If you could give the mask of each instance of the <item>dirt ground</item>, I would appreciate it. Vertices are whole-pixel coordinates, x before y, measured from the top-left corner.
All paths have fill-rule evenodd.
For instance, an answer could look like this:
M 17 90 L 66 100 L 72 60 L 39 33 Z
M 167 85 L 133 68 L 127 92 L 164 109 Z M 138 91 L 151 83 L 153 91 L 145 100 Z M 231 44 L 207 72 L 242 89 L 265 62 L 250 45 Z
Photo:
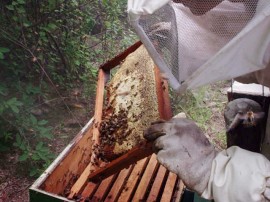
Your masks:
M 77 134 L 93 115 L 94 107 L 94 99 L 88 100 L 82 96 L 78 89 L 70 90 L 70 93 L 63 96 L 65 97 L 64 101 L 58 96 L 52 97 L 48 103 L 43 105 L 39 105 L 33 112 L 39 119 L 43 119 L 48 121 L 48 126 L 52 127 L 52 131 L 54 138 L 50 141 L 46 142 L 56 156 L 60 153 Z M 19 154 L 17 150 L 13 149 L 12 151 L 0 153 L 0 202 L 25 202 L 29 201 L 28 191 L 29 187 L 33 184 L 36 178 L 31 178 L 24 167 L 18 160 Z
M 94 104 L 93 100 L 88 102 L 88 101 L 76 96 L 74 99 L 66 101 L 71 111 L 67 110 L 65 105 L 60 101 L 52 104 L 51 108 L 47 114 L 43 115 L 46 120 L 48 120 L 53 129 L 54 139 L 49 145 L 57 156 L 60 153 L 74 137 L 93 115 Z M 34 178 L 30 178 L 18 162 L 18 154 L 16 150 L 12 152 L 7 153 L 0 153 L 0 202 L 25 202 L 29 201 L 28 194 L 28 190 L 35 180 Z M 212 126 L 206 129 L 206 136 L 215 144 L 218 149 L 224 148 L 224 133 L 222 137 L 224 129 L 223 113 L 222 110 L 227 102 L 226 91 L 229 86 L 230 85 L 222 83 L 224 84 L 211 85 L 204 98 L 205 105 L 211 109 L 211 116 L 207 123 Z
M 216 149 L 221 150 L 226 148 L 226 139 L 225 126 L 224 115 L 223 117 L 224 110 L 228 102 L 227 97 L 227 91 L 231 85 L 230 81 L 226 82 L 222 82 L 215 84 L 210 85 L 208 90 L 209 94 L 209 95 L 205 97 L 205 103 L 206 105 L 211 111 L 210 119 L 207 121 L 205 125 L 209 127 L 206 128 L 206 132 L 205 134 L 210 141 L 215 145 Z

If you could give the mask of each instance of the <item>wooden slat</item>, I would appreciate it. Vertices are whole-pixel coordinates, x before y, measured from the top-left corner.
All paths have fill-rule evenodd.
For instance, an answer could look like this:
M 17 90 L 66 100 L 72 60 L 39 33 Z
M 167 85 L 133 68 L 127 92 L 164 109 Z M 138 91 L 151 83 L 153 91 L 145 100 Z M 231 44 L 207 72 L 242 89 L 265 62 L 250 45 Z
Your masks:
M 154 69 L 155 73 L 156 87 L 158 102 L 158 108 L 160 116 L 161 119 L 168 120 L 172 118 L 173 114 L 171 108 L 169 96 L 169 92 L 168 83 L 166 80 L 162 79 L 160 71 L 158 67 L 155 67 Z
M 87 198 L 88 201 L 92 196 L 92 193 L 93 195 L 98 186 L 97 184 L 90 182 L 88 183 L 87 184 L 82 193 L 81 196 L 83 200 L 80 202 L 84 202 Z
M 83 171 L 87 165 L 90 161 L 91 150 L 92 140 L 91 142 L 92 136 L 92 127 L 77 136 L 70 144 L 73 144 L 70 150 L 59 164 L 51 174 L 47 178 L 40 187 L 43 190 L 50 193 L 59 194 L 63 195 L 66 188 L 70 183 L 74 182 L 77 178 Z
M 162 202 L 166 202 L 171 201 L 172 197 L 173 197 L 173 193 L 175 186 L 177 182 L 177 175 L 171 172 L 170 172 L 164 189 L 163 194 L 160 201 Z
M 95 144 L 99 144 L 99 127 L 102 120 L 102 113 L 104 96 L 105 80 L 105 73 L 101 68 L 99 71 L 97 87 L 96 92 L 95 110 L 94 119 L 93 137 L 92 141 L 93 140 Z
M 94 195 L 91 199 L 90 201 L 92 202 L 96 202 L 103 201 L 107 195 L 111 187 L 111 186 L 114 182 L 117 176 L 117 174 L 112 176 L 111 176 L 102 181 Z
M 159 168 L 157 175 L 153 184 L 151 190 L 147 199 L 147 202 L 152 202 L 157 201 L 157 198 L 161 190 L 162 186 L 163 182 L 164 184 L 166 173 L 168 172 L 166 168 L 165 167 L 161 165 Z
M 172 202 L 180 202 L 182 198 L 183 193 L 185 186 L 182 181 L 182 180 L 179 179 L 178 182 L 175 192 L 174 198 L 173 198 Z
M 118 65 L 131 53 L 135 51 L 138 47 L 142 45 L 142 42 L 140 41 L 138 41 L 123 52 L 118 55 L 104 64 L 100 66 L 100 68 L 106 71 L 107 71 L 113 68 Z
M 88 179 L 93 182 L 99 182 L 103 179 L 123 169 L 128 167 L 132 164 L 133 164 L 142 159 L 149 156 L 153 153 L 152 148 L 152 142 L 145 142 L 135 147 L 120 157 L 114 160 L 110 163 L 105 166 L 106 167 L 101 168 L 90 174 Z
M 92 171 L 96 169 L 96 166 L 92 164 L 93 163 L 91 161 L 80 176 L 79 178 L 74 184 L 71 189 L 70 193 L 68 197 L 68 199 L 73 199 L 75 195 L 78 195 L 84 188 L 86 186 L 88 177 Z M 93 156 L 92 154 L 91 157 Z M 92 159 L 90 160 L 92 161 Z
M 146 169 L 139 184 L 134 196 L 132 200 L 134 201 L 138 201 L 145 200 L 146 194 L 151 181 L 153 178 L 157 170 L 159 165 L 156 159 L 156 155 L 154 153 L 151 157 Z
M 102 113 L 104 96 L 105 78 L 105 73 L 101 68 L 99 71 L 97 87 L 96 95 L 95 110 L 94 119 L 93 130 L 92 143 L 93 141 L 92 150 L 93 152 L 94 150 L 99 143 L 99 126 L 101 122 L 102 118 Z M 96 154 L 92 152 L 90 162 L 84 171 L 76 182 L 72 187 L 69 194 L 68 198 L 71 199 L 82 191 L 85 186 L 87 182 L 88 176 L 89 178 L 90 173 L 97 169 L 96 161 L 97 162 Z
M 105 200 L 107 202 L 116 201 L 118 198 L 124 186 L 126 181 L 130 174 L 133 168 L 133 165 L 132 165 L 127 169 L 123 169 L 119 174 L 114 184 Z
M 137 187 L 136 185 L 138 184 L 139 180 L 143 174 L 146 167 L 149 159 L 147 158 L 146 158 L 137 162 L 137 163 L 134 167 L 131 174 L 130 175 L 128 179 L 118 200 L 120 202 L 120 201 L 127 202 L 131 200 L 131 198 Z

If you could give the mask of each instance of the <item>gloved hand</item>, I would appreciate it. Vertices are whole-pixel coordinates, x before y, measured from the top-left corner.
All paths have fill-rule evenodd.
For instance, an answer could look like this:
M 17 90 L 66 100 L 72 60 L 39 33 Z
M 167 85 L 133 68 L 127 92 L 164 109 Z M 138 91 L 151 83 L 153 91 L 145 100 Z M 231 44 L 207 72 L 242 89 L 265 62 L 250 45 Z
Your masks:
M 155 123 L 144 132 L 144 137 L 149 140 L 154 140 L 154 150 L 156 151 L 158 161 L 168 169 L 177 174 L 187 187 L 193 190 L 201 195 L 205 198 L 210 199 L 214 198 L 215 202 L 230 202 L 247 201 L 251 202 L 268 201 L 270 197 L 270 163 L 263 155 L 247 151 L 235 146 L 218 153 L 203 134 L 196 124 L 192 121 L 184 118 L 174 118 L 167 122 L 162 121 Z
M 157 153 L 157 158 L 159 162 L 171 171 L 177 174 L 183 181 L 187 187 L 201 194 L 202 194 L 206 187 L 210 177 L 210 173 L 213 159 L 214 159 L 217 153 L 214 148 L 210 143 L 196 124 L 192 121 L 187 119 L 179 118 L 174 118 L 167 122 L 159 122 L 152 125 L 149 129 L 144 132 L 144 137 L 149 140 L 155 140 L 154 144 L 154 148 Z

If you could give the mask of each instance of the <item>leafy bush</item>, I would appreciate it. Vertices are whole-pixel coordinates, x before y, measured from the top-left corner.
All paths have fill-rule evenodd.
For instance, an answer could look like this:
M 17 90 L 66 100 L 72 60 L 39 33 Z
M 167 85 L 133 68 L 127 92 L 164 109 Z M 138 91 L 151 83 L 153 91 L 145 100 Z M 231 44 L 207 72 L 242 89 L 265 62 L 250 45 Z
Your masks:
M 175 114 L 176 114 L 180 112 L 184 112 L 187 116 L 189 118 L 195 121 L 200 127 L 206 131 L 207 129 L 207 123 L 210 119 L 211 115 L 211 111 L 207 105 L 204 102 L 205 95 L 207 91 L 207 87 L 202 87 L 194 91 L 188 91 L 184 94 L 182 94 L 179 96 L 177 95 L 173 92 L 171 92 L 171 97 L 173 110 Z
M 20 151 L 19 161 L 30 164 L 30 174 L 34 175 L 49 164 L 53 157 L 52 153 L 46 144 L 53 136 L 46 120 L 40 120 L 32 114 L 30 109 L 35 106 L 37 98 L 42 99 L 49 93 L 55 93 L 60 94 L 59 89 L 64 90 L 77 85 L 83 85 L 86 93 L 90 96 L 93 94 L 98 66 L 136 41 L 136 37 L 127 25 L 125 9 L 126 1 L 106 0 L 46 0 L 42 1 L 26 0 L 9 0 L 1 2 L 0 7 L 0 77 L 1 81 L 0 88 L 0 150 L 7 150 L 11 144 Z
M 38 174 L 41 170 L 42 167 L 47 167 L 51 161 L 54 156 L 53 155 L 48 146 L 44 143 L 48 139 L 53 138 L 50 127 L 46 126 L 47 122 L 46 120 L 38 120 L 35 116 L 24 110 L 26 108 L 33 105 L 33 101 L 30 95 L 34 93 L 36 94 L 40 93 L 37 89 L 32 86 L 27 86 L 25 92 L 21 92 L 22 97 L 20 97 L 20 101 L 15 97 L 8 98 L 9 96 L 8 89 L 1 83 L 0 88 L 1 89 L 0 93 L 2 96 L 0 100 L 0 151 L 6 151 L 9 149 L 8 145 L 16 148 L 20 150 L 19 161 L 24 163 L 25 165 L 28 164 L 29 169 L 31 176 Z

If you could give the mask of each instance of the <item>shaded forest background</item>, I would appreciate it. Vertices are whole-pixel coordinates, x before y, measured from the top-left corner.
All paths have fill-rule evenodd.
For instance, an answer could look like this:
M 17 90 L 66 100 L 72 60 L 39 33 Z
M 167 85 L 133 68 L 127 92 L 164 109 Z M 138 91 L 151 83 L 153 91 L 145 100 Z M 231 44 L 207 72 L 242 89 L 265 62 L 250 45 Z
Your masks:
M 75 97 L 80 94 L 87 102 L 94 98 L 96 81 L 97 67 L 138 40 L 127 23 L 126 8 L 126 0 L 45 0 L 41 1 L 35 0 L 0 0 L 0 7 L 0 125 L 0 152 L 3 154 L 16 152 L 18 154 L 16 163 L 20 164 L 25 172 L 32 176 L 38 176 L 51 162 L 55 157 L 51 143 L 54 139 L 53 129 L 47 119 L 42 116 L 46 111 L 46 106 L 55 100 L 62 102 L 67 113 L 72 113 L 66 98 L 66 92 L 73 92 Z M 83 107 L 77 104 L 77 108 Z

